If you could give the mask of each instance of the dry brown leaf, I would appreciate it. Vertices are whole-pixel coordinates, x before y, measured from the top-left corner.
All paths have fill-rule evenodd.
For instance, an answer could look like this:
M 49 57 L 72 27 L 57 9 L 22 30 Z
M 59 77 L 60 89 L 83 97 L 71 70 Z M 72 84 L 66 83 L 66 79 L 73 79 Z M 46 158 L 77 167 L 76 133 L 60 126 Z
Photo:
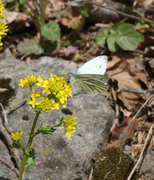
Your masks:
M 28 14 L 24 13 L 20 13 L 20 14 L 16 16 L 15 22 L 17 23 L 25 21 L 28 19 Z
M 8 24 L 12 23 L 20 13 L 18 12 L 13 11 L 9 11 L 6 9 L 3 10 L 4 12 L 3 16 L 4 15 L 5 16 L 5 20 L 7 23 Z
M 152 1 L 154 0 L 138 0 L 137 2 L 137 6 L 143 7 L 147 7 L 152 4 Z
M 0 93 L 3 92 L 7 91 L 9 89 L 4 88 L 0 88 Z
M 137 157 L 138 156 L 140 152 L 140 148 L 138 148 L 134 150 L 134 153 L 133 158 Z
M 122 91 L 123 88 L 127 89 L 131 89 L 136 90 L 142 89 L 142 85 L 145 87 L 147 87 L 147 79 L 146 75 L 142 62 L 137 58 L 127 58 L 127 59 L 116 57 L 118 56 L 114 56 L 112 60 L 108 62 L 107 74 L 108 74 L 110 78 L 114 83 L 115 79 L 118 83 L 118 88 L 116 92 L 118 97 L 123 103 L 125 107 L 129 110 L 132 110 L 141 98 L 142 96 L 131 93 L 125 92 Z
M 145 132 L 141 131 L 138 131 L 138 143 L 141 144 L 144 138 L 143 139 Z
M 63 25 L 66 26 L 68 25 L 68 19 L 66 17 L 62 17 L 61 20 Z
M 110 147 L 117 146 L 121 146 L 125 145 L 126 141 L 130 138 L 132 138 L 134 131 L 137 127 L 138 126 L 138 122 L 137 119 L 136 119 L 132 121 L 132 118 L 134 117 L 129 117 L 125 119 L 122 124 L 115 128 L 112 132 L 112 137 L 110 138 L 108 143 L 107 144 L 107 148 Z
M 68 19 L 68 27 L 74 29 L 78 28 L 79 24 L 81 23 L 80 20 L 82 17 L 81 13 L 80 15 L 76 17 L 72 17 L 71 19 Z
M 64 2 L 55 0 L 51 0 L 53 8 L 53 12 L 57 12 L 60 11 L 65 8 L 65 6 Z
M 152 117 L 150 118 L 154 118 L 154 98 L 150 99 L 148 104 L 147 107 L 147 114 L 149 118 Z

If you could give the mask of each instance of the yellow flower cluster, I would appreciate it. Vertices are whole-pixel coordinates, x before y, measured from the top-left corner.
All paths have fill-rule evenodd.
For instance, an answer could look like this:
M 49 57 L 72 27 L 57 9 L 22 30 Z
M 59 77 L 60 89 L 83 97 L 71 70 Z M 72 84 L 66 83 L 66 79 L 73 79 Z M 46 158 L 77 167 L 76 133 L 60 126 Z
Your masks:
M 6 31 L 7 32 L 8 31 L 8 27 L 7 24 L 2 21 L 0 23 L 0 46 L 4 45 L 3 44 L 1 41 L 2 37 L 2 35 L 7 35 Z M 3 15 L 3 11 L 4 7 L 1 0 L 0 1 L 0 19 L 4 19 L 4 16 L 1 15 Z
M 78 118 L 74 117 L 76 118 L 71 118 L 71 116 L 69 115 L 66 120 L 63 121 L 64 123 L 66 134 L 64 135 L 69 137 L 67 138 L 71 138 L 71 133 L 72 133 L 76 132 L 76 128 L 72 126 L 76 126 L 74 125 L 78 124 L 73 122 Z
M 21 138 L 23 135 L 23 130 L 19 135 L 19 132 L 16 132 L 15 135 L 12 131 L 11 133 L 12 137 L 13 140 L 18 142 Z
M 31 92 L 31 99 L 29 102 L 29 104 L 34 108 L 38 107 L 37 108 L 48 113 L 51 108 L 51 110 L 58 109 L 59 109 L 59 105 L 63 105 L 62 106 L 64 109 L 66 106 L 65 104 L 69 96 L 72 97 L 72 90 L 71 88 L 63 78 L 60 78 L 55 75 L 50 74 L 51 76 L 52 77 L 48 80 L 43 80 L 41 76 L 40 75 L 37 79 L 35 75 L 31 75 L 31 77 L 27 76 L 24 81 L 22 78 L 20 81 L 21 83 L 18 85 L 27 88 L 29 88 Z M 35 89 L 33 89 L 31 88 L 35 85 L 40 86 L 44 88 L 44 90 L 40 93 L 35 93 Z M 41 102 L 37 99 L 41 97 Z
M 36 76 L 35 77 L 32 73 L 31 77 L 27 76 L 24 81 L 23 79 L 20 80 L 21 84 L 20 82 L 19 86 L 27 88 L 30 88 L 31 90 L 32 86 L 34 86 L 37 81 Z

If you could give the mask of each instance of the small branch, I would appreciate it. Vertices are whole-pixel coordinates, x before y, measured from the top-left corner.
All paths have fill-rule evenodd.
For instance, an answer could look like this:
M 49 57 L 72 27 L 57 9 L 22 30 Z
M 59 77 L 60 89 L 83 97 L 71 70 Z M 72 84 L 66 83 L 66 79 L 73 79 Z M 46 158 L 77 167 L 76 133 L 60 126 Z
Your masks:
M 47 1 L 48 0 L 42 0 L 44 1 L 40 1 L 40 9 L 41 15 L 41 19 L 40 19 L 43 24 L 44 24 L 45 20 L 45 12 Z
M 134 19 L 140 20 L 144 20 L 145 21 L 153 24 L 154 22 L 146 18 L 142 18 L 134 16 L 135 15 L 130 15 L 119 11 L 105 6 L 95 3 L 86 1 L 80 1 L 82 2 L 76 1 L 78 4 L 81 3 L 82 3 L 82 5 L 86 3 L 89 3 L 97 6 L 100 7 L 113 11 L 118 13 L 124 16 Z
M 90 173 L 89 180 L 92 180 L 93 170 L 93 168 L 92 168 Z
M 18 102 L 13 104 L 9 106 L 10 109 L 14 108 L 19 105 L 24 104 L 27 100 L 25 99 L 27 98 L 20 100 L 22 101 L 18 101 Z M 43 91 L 39 91 L 36 93 L 41 93 Z M 30 99 L 30 96 L 29 97 Z
M 20 168 L 21 160 L 19 153 L 19 151 L 12 146 L 13 142 L 12 137 L 11 137 L 9 128 L 7 123 L 5 122 L 9 121 L 7 119 L 6 113 L 3 112 L 4 116 L 4 118 L 3 116 L 4 120 L 4 122 L 1 117 L 0 119 L 0 136 L 1 134 L 4 138 L 6 142 L 7 146 L 8 150 L 9 149 L 11 157 L 15 160 L 18 170 Z M 4 105 L 0 104 L 3 110 L 4 110 L 3 106 Z
M 154 97 L 154 94 L 152 94 L 145 102 L 140 108 L 132 119 L 132 121 L 135 120 L 138 115 L 142 109 L 142 108 L 146 106 L 149 100 Z
M 154 92 L 154 88 L 146 90 L 135 90 L 127 89 L 123 88 L 123 92 L 133 93 L 138 94 L 142 94 L 153 93 Z
M 137 163 L 136 164 L 130 174 L 128 178 L 126 179 L 129 180 L 130 180 L 133 174 L 141 160 L 143 155 L 143 153 L 145 149 L 150 136 L 150 135 L 152 132 L 154 125 L 154 124 L 153 124 L 150 129 L 148 134 L 143 148 Z M 154 94 L 152 94 L 145 102 L 140 108 L 133 118 L 132 121 L 134 120 L 142 109 L 142 108 L 146 106 L 149 100 L 154 97 Z
M 17 169 L 13 166 L 7 162 L 2 158 L 0 156 L 0 161 L 12 170 L 13 172 L 17 174 L 18 177 L 19 173 L 18 169 Z
M 11 133 L 11 129 L 9 127 L 7 115 L 5 110 L 2 104 L 0 103 L 1 108 L 2 110 L 2 114 L 4 117 L 4 122 L 3 123 L 5 127 L 9 133 L 10 135 Z
M 31 17 L 39 33 L 40 31 L 40 29 L 38 15 L 37 14 L 28 2 L 28 1 L 25 2 L 26 4 L 29 8 L 33 14 L 30 14 Z
M 154 125 L 154 123 L 150 128 L 150 129 L 147 136 L 146 140 L 144 144 L 144 146 L 142 150 L 139 158 L 137 162 L 131 172 L 128 178 L 126 179 L 129 180 L 130 180 L 136 169 L 139 163 L 141 162 L 143 154 L 145 150 L 146 146 L 151 134 L 152 134 L 153 129 Z

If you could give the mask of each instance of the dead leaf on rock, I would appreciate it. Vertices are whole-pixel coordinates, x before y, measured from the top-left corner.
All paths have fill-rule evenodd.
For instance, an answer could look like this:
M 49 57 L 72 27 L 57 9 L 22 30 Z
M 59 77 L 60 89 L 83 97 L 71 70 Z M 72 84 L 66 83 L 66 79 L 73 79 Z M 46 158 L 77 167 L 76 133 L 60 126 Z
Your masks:
M 125 92 L 122 91 L 123 88 L 127 89 L 138 90 L 142 89 L 142 87 L 146 88 L 147 86 L 147 80 L 146 73 L 143 66 L 142 62 L 137 58 L 130 58 L 124 59 L 126 58 L 120 58 L 116 56 L 114 56 L 112 60 L 108 62 L 107 74 L 114 83 L 115 79 L 118 83 L 118 88 L 116 91 L 116 93 L 118 97 L 123 103 L 125 107 L 129 110 L 132 110 L 134 107 L 143 96 L 137 94 Z
M 137 119 L 134 119 L 132 122 L 132 118 L 134 117 L 129 117 L 125 119 L 122 123 L 122 124 L 115 128 L 112 132 L 112 137 L 110 138 L 108 143 L 107 144 L 107 148 L 110 147 L 117 146 L 121 146 L 125 145 L 126 141 L 130 138 L 132 138 L 135 128 L 136 129 L 138 125 L 138 123 Z
M 8 90 L 9 89 L 4 88 L 0 88 L 0 92 L 4 92 Z

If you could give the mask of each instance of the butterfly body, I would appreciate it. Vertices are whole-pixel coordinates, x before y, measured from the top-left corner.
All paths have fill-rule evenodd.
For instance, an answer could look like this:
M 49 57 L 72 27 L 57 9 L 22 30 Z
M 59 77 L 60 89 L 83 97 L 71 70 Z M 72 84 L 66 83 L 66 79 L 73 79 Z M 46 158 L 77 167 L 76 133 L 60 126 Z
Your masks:
M 70 79 L 70 82 L 80 87 L 86 91 L 91 93 L 92 94 L 97 94 L 106 91 L 108 88 L 107 81 L 108 83 L 109 77 L 106 75 L 103 74 L 105 73 L 107 66 L 107 57 L 105 56 L 99 56 L 89 61 L 83 65 L 73 74 L 74 73 L 69 73 L 68 75 Z

